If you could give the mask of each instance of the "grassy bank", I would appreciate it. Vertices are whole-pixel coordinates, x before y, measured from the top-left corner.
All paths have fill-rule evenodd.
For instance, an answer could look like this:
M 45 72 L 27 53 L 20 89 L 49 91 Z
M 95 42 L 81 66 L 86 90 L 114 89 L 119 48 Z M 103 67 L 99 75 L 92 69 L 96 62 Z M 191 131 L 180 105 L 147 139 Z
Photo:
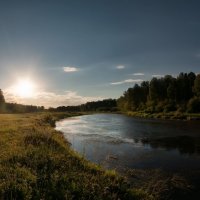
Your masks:
M 176 112 L 178 111 L 174 112 L 170 112 L 164 113 L 166 112 L 154 113 L 148 113 L 143 111 L 139 111 L 131 112 L 133 111 L 129 111 L 122 114 L 124 114 L 128 115 L 128 116 L 144 118 L 161 119 L 178 120 L 200 120 L 200 113 L 188 113 Z
M 55 120 L 65 117 L 73 116 L 70 114 L 56 114 L 52 115 L 44 113 L 39 114 L 8 114 L 0 115 L 0 199 L 85 199 L 144 199 L 149 197 L 144 192 L 139 190 L 130 190 L 128 184 L 125 179 L 119 176 L 113 171 L 105 171 L 100 167 L 89 162 L 75 153 L 70 147 L 69 143 L 64 138 L 62 134 L 54 130 Z

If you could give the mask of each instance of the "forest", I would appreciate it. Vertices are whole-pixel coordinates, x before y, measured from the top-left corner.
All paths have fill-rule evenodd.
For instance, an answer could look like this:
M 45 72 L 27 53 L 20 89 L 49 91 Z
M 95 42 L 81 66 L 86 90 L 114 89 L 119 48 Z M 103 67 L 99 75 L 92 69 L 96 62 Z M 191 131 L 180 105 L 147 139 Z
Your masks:
M 77 112 L 75 111 L 82 112 L 86 112 L 90 111 L 95 112 L 107 111 L 112 112 L 117 111 L 117 103 L 115 99 L 104 99 L 104 100 L 93 102 L 88 102 L 84 104 L 76 106 L 60 106 L 56 108 L 49 108 L 48 110 L 52 112 L 52 111 L 61 112 Z
M 151 113 L 166 112 L 175 111 L 192 113 L 196 113 L 200 112 L 200 74 L 196 75 L 195 73 L 191 72 L 189 73 L 180 73 L 176 78 L 170 75 L 166 75 L 165 77 L 159 78 L 154 78 L 150 81 L 143 81 L 140 85 L 136 84 L 131 88 L 124 92 L 124 94 L 117 100 L 117 104 L 118 108 L 122 111 L 143 111 Z

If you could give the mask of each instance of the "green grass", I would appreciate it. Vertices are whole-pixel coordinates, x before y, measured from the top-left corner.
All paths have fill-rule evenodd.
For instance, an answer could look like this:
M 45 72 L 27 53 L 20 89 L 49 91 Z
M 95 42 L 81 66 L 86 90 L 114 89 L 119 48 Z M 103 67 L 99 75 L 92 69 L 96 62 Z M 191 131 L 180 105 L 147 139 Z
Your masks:
M 55 120 L 73 115 L 71 114 L 53 114 L 42 113 L 38 114 L 6 114 L 0 115 L 0 199 L 86 199 L 113 199 L 139 199 L 138 195 L 129 189 L 127 182 L 114 171 L 104 171 L 101 167 L 87 161 L 71 149 L 69 144 L 64 138 L 62 134 L 54 130 Z

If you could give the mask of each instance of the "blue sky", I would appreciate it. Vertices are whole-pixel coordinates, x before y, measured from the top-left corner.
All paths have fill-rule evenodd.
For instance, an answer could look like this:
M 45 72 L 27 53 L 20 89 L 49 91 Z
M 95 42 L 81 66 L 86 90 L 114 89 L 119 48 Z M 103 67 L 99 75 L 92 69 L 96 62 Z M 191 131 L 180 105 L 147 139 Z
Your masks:
M 200 69 L 200 14 L 199 10 L 200 4 L 199 0 L 92 0 L 73 0 L 13 1 L 0 1 L 0 88 L 4 90 L 7 100 L 22 103 L 41 104 L 47 106 L 70 105 L 82 103 L 88 100 L 94 100 L 104 98 L 118 98 L 126 89 L 143 80 L 150 80 L 153 75 L 160 75 L 171 74 L 176 76 L 180 72 L 191 72 L 199 73 Z M 12 92 L 11 88 L 16 84 L 17 79 L 25 79 L 28 77 L 37 87 L 34 98 L 20 97 Z

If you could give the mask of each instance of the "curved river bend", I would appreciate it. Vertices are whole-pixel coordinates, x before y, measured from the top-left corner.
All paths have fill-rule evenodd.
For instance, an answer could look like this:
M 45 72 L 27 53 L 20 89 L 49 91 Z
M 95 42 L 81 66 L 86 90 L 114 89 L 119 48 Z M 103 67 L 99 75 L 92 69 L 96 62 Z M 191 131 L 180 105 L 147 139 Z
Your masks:
M 197 121 L 168 121 L 144 119 L 137 119 L 118 114 L 95 114 L 93 115 L 87 115 L 69 118 L 60 121 L 56 123 L 56 129 L 63 132 L 64 135 L 71 144 L 73 149 L 83 155 L 89 160 L 98 164 L 100 164 L 107 168 L 114 168 L 118 169 L 125 168 L 138 168 L 142 169 L 151 168 L 158 168 L 175 171 L 181 169 L 200 169 L 200 123 Z

